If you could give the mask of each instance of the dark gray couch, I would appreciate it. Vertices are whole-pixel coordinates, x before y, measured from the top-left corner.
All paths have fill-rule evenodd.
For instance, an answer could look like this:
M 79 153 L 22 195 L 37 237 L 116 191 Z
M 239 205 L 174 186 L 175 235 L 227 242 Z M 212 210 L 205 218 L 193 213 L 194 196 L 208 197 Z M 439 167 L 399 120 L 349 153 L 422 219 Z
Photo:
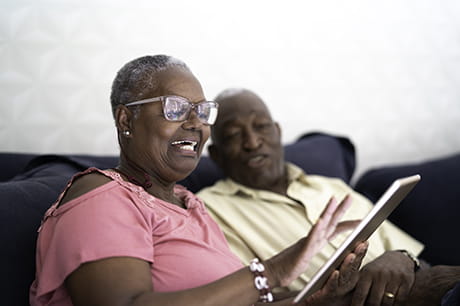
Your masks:
M 118 156 L 70 155 L 48 155 L 9 153 L 0 153 L 0 163 L 2 171 L 0 175 L 0 210 L 1 260 L 0 287 L 2 291 L 0 304 L 8 306 L 28 305 L 28 289 L 34 277 L 35 262 L 34 258 L 37 230 L 44 212 L 55 200 L 73 174 L 92 166 L 104 169 L 117 166 Z M 460 195 L 460 154 L 448 158 L 411 165 L 374 169 L 364 174 L 358 181 L 356 189 L 373 200 L 380 196 L 395 177 L 418 173 L 422 174 L 422 181 L 390 217 L 395 223 L 426 244 L 427 248 L 422 255 L 433 264 L 443 263 L 460 265 L 460 246 L 458 242 L 460 207 L 457 203 Z M 337 177 L 349 183 L 355 168 L 355 148 L 347 138 L 321 133 L 310 133 L 302 136 L 294 143 L 285 146 L 286 159 L 300 166 L 308 173 Z M 208 157 L 203 157 L 195 171 L 181 183 L 194 192 L 215 182 L 222 174 Z

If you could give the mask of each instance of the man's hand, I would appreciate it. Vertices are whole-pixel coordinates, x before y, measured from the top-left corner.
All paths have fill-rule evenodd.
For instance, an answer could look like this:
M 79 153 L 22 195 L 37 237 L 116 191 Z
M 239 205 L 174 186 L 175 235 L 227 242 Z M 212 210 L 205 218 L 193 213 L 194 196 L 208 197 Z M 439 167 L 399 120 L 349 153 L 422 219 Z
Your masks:
M 364 266 L 360 273 L 360 277 L 353 295 L 352 301 L 352 305 L 403 305 L 407 299 L 415 280 L 414 263 L 411 259 L 401 252 L 397 251 L 388 251 L 373 261 Z

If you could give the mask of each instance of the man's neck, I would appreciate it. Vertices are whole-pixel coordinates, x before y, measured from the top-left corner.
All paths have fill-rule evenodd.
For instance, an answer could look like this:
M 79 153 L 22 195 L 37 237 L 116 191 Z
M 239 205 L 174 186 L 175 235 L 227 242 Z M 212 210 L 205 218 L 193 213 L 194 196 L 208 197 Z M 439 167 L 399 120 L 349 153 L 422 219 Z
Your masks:
M 289 179 L 286 171 L 282 176 L 277 179 L 272 181 L 267 184 L 256 184 L 249 186 L 245 185 L 247 187 L 260 190 L 264 190 L 279 194 L 285 196 L 287 196 L 287 191 L 289 183 Z

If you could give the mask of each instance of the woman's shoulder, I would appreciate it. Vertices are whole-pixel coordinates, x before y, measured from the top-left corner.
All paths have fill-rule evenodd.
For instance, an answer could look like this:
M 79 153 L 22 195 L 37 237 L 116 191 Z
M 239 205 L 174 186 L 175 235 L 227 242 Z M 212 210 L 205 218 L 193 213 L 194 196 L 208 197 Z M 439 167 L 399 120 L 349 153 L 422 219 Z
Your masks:
M 85 171 L 78 174 L 72 179 L 67 188 L 63 196 L 60 201 L 59 205 L 64 204 L 89 192 L 95 189 L 112 181 L 113 179 L 106 174 L 111 170 L 102 170 L 95 168 L 90 168 Z

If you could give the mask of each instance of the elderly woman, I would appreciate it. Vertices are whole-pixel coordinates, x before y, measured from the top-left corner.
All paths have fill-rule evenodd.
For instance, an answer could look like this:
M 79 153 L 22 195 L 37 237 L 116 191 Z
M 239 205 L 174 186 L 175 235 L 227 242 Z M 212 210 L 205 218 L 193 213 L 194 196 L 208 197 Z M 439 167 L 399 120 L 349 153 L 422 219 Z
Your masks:
M 196 166 L 217 114 L 218 106 L 216 102 L 206 101 L 200 83 L 184 63 L 169 56 L 158 55 L 139 58 L 128 63 L 119 71 L 113 83 L 111 101 L 121 150 L 119 166 L 115 169 L 102 170 L 91 168 L 74 176 L 56 202 L 46 213 L 39 234 L 37 249 L 37 277 L 31 287 L 30 300 L 33 305 L 248 305 L 261 301 L 273 301 L 272 288 L 287 285 L 307 267 L 311 259 L 331 236 L 355 223 L 337 223 L 349 205 L 347 198 L 340 203 L 332 198 L 322 217 L 308 236 L 265 262 L 254 260 L 249 267 L 244 267 L 231 252 L 221 231 L 208 215 L 202 201 L 176 183 L 190 174 Z M 340 302 L 342 297 L 353 288 L 359 266 L 366 249 L 366 244 L 362 243 L 346 258 L 339 271 L 333 273 L 324 287 L 306 301 L 314 304 Z M 280 305 L 289 304 L 292 298 L 276 301 Z

